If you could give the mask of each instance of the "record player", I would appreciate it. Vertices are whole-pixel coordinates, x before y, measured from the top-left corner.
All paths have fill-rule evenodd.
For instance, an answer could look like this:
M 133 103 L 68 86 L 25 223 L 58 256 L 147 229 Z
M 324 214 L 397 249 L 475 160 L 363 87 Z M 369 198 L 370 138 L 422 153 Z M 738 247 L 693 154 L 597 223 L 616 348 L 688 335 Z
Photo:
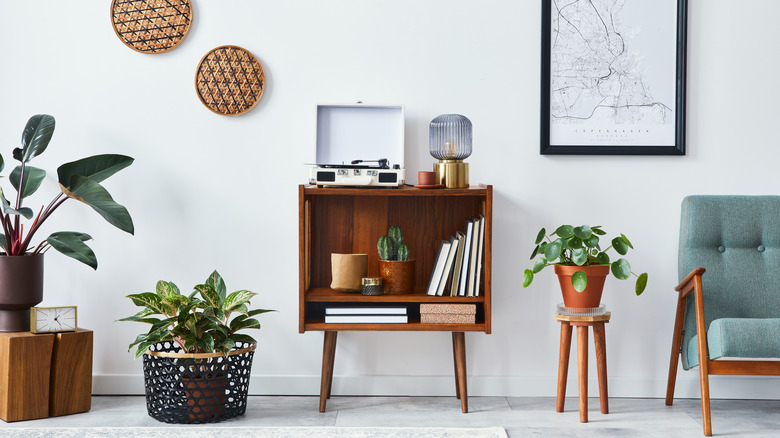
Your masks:
M 404 145 L 404 111 L 402 106 L 381 106 L 358 103 L 353 105 L 317 105 L 317 116 L 316 164 L 311 167 L 309 173 L 309 183 L 318 186 L 372 186 L 399 187 L 405 183 L 405 173 L 403 161 Z

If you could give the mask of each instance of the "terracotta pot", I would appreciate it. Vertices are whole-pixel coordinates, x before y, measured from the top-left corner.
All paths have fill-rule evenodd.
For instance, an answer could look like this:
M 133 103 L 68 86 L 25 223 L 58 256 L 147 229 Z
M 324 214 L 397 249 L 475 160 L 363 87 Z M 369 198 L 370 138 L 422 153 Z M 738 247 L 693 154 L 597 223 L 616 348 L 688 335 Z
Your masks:
M 554 271 L 558 276 L 563 298 L 564 305 L 568 308 L 581 309 L 597 308 L 600 304 L 605 280 L 610 270 L 609 265 L 584 267 L 576 266 L 554 265 Z M 574 288 L 571 282 L 571 276 L 578 271 L 585 271 L 587 276 L 587 287 L 581 292 L 577 292 Z
M 391 261 L 379 260 L 380 276 L 384 294 L 409 294 L 413 293 L 415 276 L 414 267 L 414 260 L 402 261 Z
M 11 332 L 30 331 L 30 308 L 41 302 L 43 298 L 43 268 L 44 254 L 39 254 L 32 256 L 14 256 L 0 255 L 0 332 Z

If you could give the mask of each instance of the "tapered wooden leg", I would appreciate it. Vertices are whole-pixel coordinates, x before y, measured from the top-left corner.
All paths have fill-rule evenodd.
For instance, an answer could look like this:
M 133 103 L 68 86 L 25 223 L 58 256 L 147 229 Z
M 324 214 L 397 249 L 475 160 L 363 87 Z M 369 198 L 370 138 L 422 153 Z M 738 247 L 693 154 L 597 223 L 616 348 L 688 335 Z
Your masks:
M 463 413 L 468 413 L 467 382 L 466 361 L 465 348 L 465 334 L 462 332 L 453 332 L 453 341 L 455 353 L 455 363 L 457 386 L 460 396 L 461 404 Z
M 597 365 L 598 379 L 599 386 L 600 408 L 602 414 L 608 414 L 609 410 L 608 403 L 608 390 L 607 373 L 606 352 L 605 327 L 603 322 L 596 322 L 593 327 L 594 331 L 594 340 Z
M 707 338 L 703 305 L 703 298 L 702 281 L 699 275 L 694 278 L 694 301 L 696 313 L 696 320 L 699 362 L 700 383 L 704 436 L 712 436 L 710 409 L 709 382 Z
M 565 321 L 561 321 L 561 335 L 559 351 L 559 360 L 558 381 L 556 405 L 556 412 L 563 412 L 564 410 L 567 382 L 568 368 L 570 356 L 572 329 L 571 325 Z
M 672 406 L 673 402 L 680 351 L 684 316 L 684 311 L 686 300 L 685 298 L 678 298 L 673 337 L 671 356 L 669 369 L 665 405 Z
M 456 395 L 457 399 L 461 399 L 460 391 L 459 378 L 457 364 L 458 359 L 457 358 L 456 337 L 456 333 L 454 332 L 452 333 L 453 345 L 453 355 L 454 373 L 455 381 Z
M 333 340 L 330 344 L 331 350 L 329 354 L 330 359 L 328 381 L 327 399 L 330 399 L 331 395 L 332 386 L 333 380 L 333 373 L 335 361 L 335 356 L 338 332 L 334 330 L 333 335 Z
M 587 369 L 588 365 L 588 326 L 577 326 L 577 339 L 578 361 L 579 404 L 580 416 L 580 420 L 583 424 L 588 422 L 588 373 Z
M 332 383 L 333 372 L 337 334 L 339 332 L 333 331 L 325 331 L 324 336 L 322 365 L 321 382 L 319 410 L 321 412 L 325 412 L 326 408 L 326 401 L 329 396 Z

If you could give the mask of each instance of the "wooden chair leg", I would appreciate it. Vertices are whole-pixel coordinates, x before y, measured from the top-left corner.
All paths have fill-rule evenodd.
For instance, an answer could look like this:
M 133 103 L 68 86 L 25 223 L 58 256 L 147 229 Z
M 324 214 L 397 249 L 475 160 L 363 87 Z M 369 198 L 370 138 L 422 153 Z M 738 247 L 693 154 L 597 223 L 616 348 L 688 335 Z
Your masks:
M 577 326 L 577 345 L 578 367 L 579 398 L 580 420 L 583 424 L 588 422 L 588 326 Z
M 335 354 L 335 350 L 337 335 L 338 331 L 325 331 L 324 336 L 321 380 L 319 412 L 325 412 L 326 408 L 326 402 L 329 395 L 332 382 Z
M 556 412 L 564 412 L 568 370 L 570 355 L 572 331 L 572 326 L 567 321 L 561 321 L 561 337 L 559 351 L 559 360 L 558 381 L 556 405 Z
M 453 332 L 453 337 L 455 356 L 456 377 L 458 380 L 458 389 L 460 397 L 463 414 L 468 412 L 467 380 L 465 346 L 465 336 L 464 332 Z
M 609 414 L 608 399 L 607 365 L 606 360 L 606 350 L 605 329 L 604 322 L 598 322 L 593 325 L 595 350 L 597 366 L 599 388 L 600 408 L 602 414 Z
M 699 365 L 702 411 L 703 428 L 705 436 L 712 436 L 710 408 L 709 383 L 708 351 L 707 346 L 707 334 L 705 324 L 705 318 L 703 304 L 703 294 L 701 277 L 694 277 L 694 302 L 696 313 L 696 321 Z
M 671 355 L 668 378 L 665 404 L 668 406 L 672 406 L 673 402 L 680 351 L 684 318 L 684 313 L 686 302 L 686 298 L 678 298 L 674 329 Z

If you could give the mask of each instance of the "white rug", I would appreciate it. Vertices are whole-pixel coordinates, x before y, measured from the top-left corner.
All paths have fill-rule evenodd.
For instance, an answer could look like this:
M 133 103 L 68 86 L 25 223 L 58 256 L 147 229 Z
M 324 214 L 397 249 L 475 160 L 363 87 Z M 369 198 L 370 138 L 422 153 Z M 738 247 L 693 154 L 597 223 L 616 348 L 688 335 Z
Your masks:
M 164 438 L 174 437 L 223 438 L 254 437 L 271 438 L 471 438 L 508 438 L 505 430 L 501 427 L 473 428 L 454 428 L 368 427 L 230 427 L 208 426 L 193 426 L 189 427 L 107 427 L 85 428 L 26 428 L 0 429 L 0 437 L 48 438 L 54 436 L 58 438 L 64 437 L 83 438 L 111 437 Z

